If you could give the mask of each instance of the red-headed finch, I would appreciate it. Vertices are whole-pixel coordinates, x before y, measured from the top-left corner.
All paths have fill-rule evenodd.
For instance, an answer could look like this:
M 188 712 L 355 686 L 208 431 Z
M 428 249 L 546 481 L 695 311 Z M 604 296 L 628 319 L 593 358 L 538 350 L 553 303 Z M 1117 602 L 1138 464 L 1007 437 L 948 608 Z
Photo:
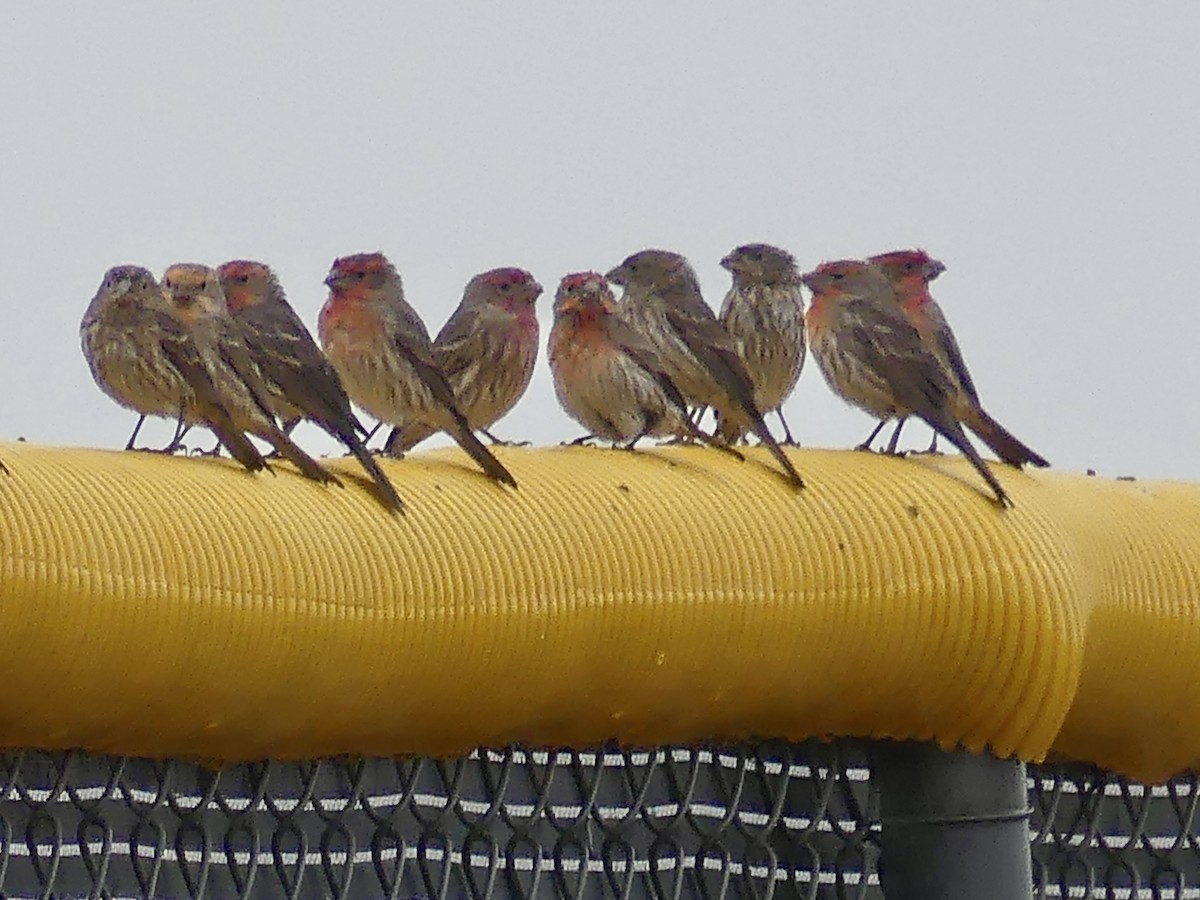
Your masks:
M 549 339 L 549 361 L 557 396 L 564 410 L 596 437 L 634 449 L 637 441 L 646 436 L 689 436 L 741 456 L 699 431 L 689 418 L 685 399 L 664 369 L 649 341 L 620 318 L 617 303 L 604 277 L 591 271 L 566 275 L 558 286 L 554 306 L 554 322 Z
M 262 398 L 271 413 L 281 421 L 310 420 L 347 446 L 374 481 L 385 506 L 401 511 L 403 504 L 393 485 L 358 436 L 366 431 L 352 410 L 349 399 L 336 372 L 325 357 L 302 321 L 290 305 L 274 272 L 260 261 L 236 260 L 222 264 L 217 271 L 230 315 L 240 326 L 245 345 L 259 372 L 264 390 Z
M 729 419 L 731 429 L 750 428 L 771 451 L 793 485 L 803 487 L 802 479 L 769 431 L 754 400 L 754 384 L 730 336 L 703 299 L 696 274 L 684 257 L 669 251 L 649 249 L 631 255 L 605 275 L 608 280 L 625 288 L 620 308 L 622 317 L 656 349 L 660 363 L 691 406 L 712 406 L 721 419 Z
M 1042 467 L 1049 466 L 1048 462 L 1005 429 L 982 408 L 976 389 L 953 332 L 940 307 L 929 292 L 929 283 L 945 270 L 944 265 L 921 250 L 902 250 L 870 257 L 870 261 L 879 266 L 892 283 L 904 314 L 939 360 L 955 388 L 954 413 L 961 423 L 974 432 L 1006 463 L 1019 467 L 1027 463 Z
M 217 271 L 200 264 L 182 263 L 170 266 L 164 273 L 162 287 L 171 314 L 184 330 L 186 339 L 202 364 L 203 371 L 184 372 L 193 388 L 205 377 L 215 391 L 217 399 L 238 431 L 251 433 L 270 443 L 280 455 L 291 462 L 307 477 L 315 481 L 341 483 L 338 479 L 322 467 L 284 434 L 277 424 L 269 401 L 270 391 L 247 346 L 243 329 L 229 314 Z M 211 426 L 210 412 L 199 409 L 198 418 Z
M 825 263 L 802 279 L 814 294 L 807 316 L 809 345 L 830 387 L 842 398 L 881 419 L 916 414 L 961 451 L 989 485 L 1002 505 L 1012 505 L 1005 491 L 970 442 L 954 414 L 954 386 L 938 360 L 903 313 L 888 278 L 877 266 L 857 259 Z
M 454 392 L 458 407 L 473 431 L 481 431 L 494 442 L 500 442 L 487 431 L 515 406 L 527 389 L 533 373 L 539 346 L 539 331 L 535 303 L 542 292 L 542 286 L 525 270 L 511 267 L 494 269 L 477 275 L 467 283 L 461 302 L 435 338 L 433 345 L 435 359 Z M 388 440 L 387 451 L 399 456 L 438 430 L 427 423 L 413 421 L 397 427 Z
M 97 385 L 117 403 L 141 414 L 177 418 L 182 422 L 207 424 L 235 458 L 250 470 L 261 470 L 266 463 L 252 443 L 235 427 L 223 406 L 198 354 L 180 323 L 173 317 L 167 300 L 154 276 L 142 267 L 126 265 L 109 269 L 81 322 L 81 344 Z M 131 450 L 137 433 L 136 427 L 126 447 Z M 170 450 L 179 438 L 178 428 Z
M 399 273 L 382 253 L 363 253 L 336 259 L 325 282 L 331 291 L 319 315 L 318 332 L 323 347 L 352 400 L 380 420 L 398 427 L 417 422 L 447 432 L 491 479 L 516 487 L 516 480 L 475 435 L 457 404 L 454 392 L 437 363 L 427 329 L 414 309 L 406 302 Z
M 780 419 L 787 444 L 795 443 L 782 412 L 782 406 L 797 384 L 806 356 L 804 305 L 799 272 L 791 253 L 768 244 L 748 244 L 736 248 L 721 260 L 721 265 L 732 274 L 732 287 L 725 296 L 718 319 L 732 337 L 738 353 L 754 382 L 755 405 L 765 414 L 774 411 Z M 728 441 L 738 440 L 745 431 L 735 434 L 722 418 L 718 431 Z

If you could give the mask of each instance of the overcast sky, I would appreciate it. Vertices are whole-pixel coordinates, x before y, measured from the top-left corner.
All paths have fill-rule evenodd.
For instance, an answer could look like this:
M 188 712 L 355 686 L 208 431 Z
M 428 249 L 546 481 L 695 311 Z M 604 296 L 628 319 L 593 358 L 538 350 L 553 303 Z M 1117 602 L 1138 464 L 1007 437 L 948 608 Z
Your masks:
M 275 265 L 296 308 L 311 326 L 324 297 L 321 281 L 335 255 L 382 249 L 402 270 L 410 300 L 436 332 L 473 274 L 502 264 L 529 268 L 547 289 L 540 309 L 544 338 L 554 286 L 566 271 L 608 268 L 647 245 L 678 249 L 697 265 L 709 302 L 717 307 L 729 283 L 717 260 L 739 242 L 768 241 L 788 247 L 805 266 L 919 244 L 949 266 L 935 285 L 991 414 L 1063 470 L 1200 480 L 1200 291 L 1195 284 L 1200 234 L 1200 3 L 828 3 L 711 4 L 549 1 L 322 3 L 8 3 L 0 7 L 0 255 L 7 322 L 0 361 L 0 437 L 44 443 L 122 447 L 135 418 L 98 392 L 79 351 L 78 322 L 107 267 L 133 261 L 160 273 L 171 262 L 256 257 Z M 786 409 L 794 432 L 808 445 L 846 447 L 863 439 L 872 422 L 832 396 L 811 364 Z M 557 409 L 544 357 L 528 395 L 496 432 L 545 445 L 581 432 Z M 311 428 L 299 440 L 317 453 L 336 447 Z M 162 422 L 145 433 L 164 442 L 172 428 Z M 924 447 L 928 431 L 913 427 L 909 440 Z

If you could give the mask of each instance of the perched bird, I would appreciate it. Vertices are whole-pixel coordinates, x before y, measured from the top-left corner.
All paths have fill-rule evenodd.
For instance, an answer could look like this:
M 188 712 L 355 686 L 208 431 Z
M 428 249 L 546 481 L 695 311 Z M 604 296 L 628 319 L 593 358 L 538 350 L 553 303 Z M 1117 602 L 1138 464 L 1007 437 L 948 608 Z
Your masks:
M 349 399 L 337 374 L 287 300 L 282 287 L 273 271 L 261 262 L 238 260 L 224 263 L 217 271 L 230 315 L 240 326 L 245 346 L 257 368 L 264 389 L 260 397 L 273 416 L 286 423 L 307 418 L 346 445 L 373 479 L 386 506 L 401 511 L 403 504 L 394 487 L 359 437 L 365 429 L 352 410 Z
M 83 317 L 80 328 L 82 349 L 97 385 L 119 404 L 144 416 L 177 417 L 180 423 L 204 420 L 234 457 L 250 470 L 261 470 L 266 462 L 251 442 L 235 426 L 221 402 L 195 347 L 190 343 L 186 331 L 173 316 L 168 302 L 153 274 L 140 266 L 124 265 L 109 269 Z M 138 431 L 136 427 L 125 449 L 132 449 Z M 180 429 L 168 450 L 173 449 L 181 434 Z
M 791 254 L 779 248 L 765 244 L 749 244 L 738 247 L 723 258 L 720 264 L 732 274 L 732 285 L 725 297 L 718 318 L 733 339 L 737 351 L 754 382 L 754 403 L 764 414 L 775 411 L 785 432 L 785 444 L 795 444 L 781 408 L 797 384 L 806 356 L 804 308 L 799 271 Z M 745 431 L 734 434 L 730 419 L 721 419 L 718 431 L 726 440 L 736 441 Z
M 594 436 L 632 449 L 642 437 L 688 435 L 697 440 L 714 445 L 741 458 L 737 452 L 702 433 L 690 419 L 684 397 L 664 369 L 649 341 L 620 318 L 616 301 L 603 276 L 591 271 L 566 275 L 558 286 L 554 306 L 554 321 L 549 340 L 549 361 L 557 396 L 564 409 L 591 433 L 584 438 Z
M 876 265 L 855 259 L 826 263 L 801 278 L 814 294 L 807 314 L 808 341 L 821 371 L 836 394 L 883 420 L 898 416 L 917 415 L 958 448 L 965 455 L 994 492 L 1001 505 L 1012 505 L 1006 492 L 973 447 L 954 414 L 955 387 L 937 359 L 900 308 L 888 278 Z
M 320 313 L 318 327 L 320 341 L 352 400 L 380 420 L 399 427 L 415 421 L 449 433 L 490 478 L 516 487 L 516 480 L 476 436 L 458 405 L 452 388 L 437 364 L 428 331 L 415 310 L 405 301 L 401 279 L 393 266 L 382 253 L 364 253 L 336 259 L 325 282 L 331 291 Z
M 539 347 L 539 331 L 535 303 L 543 289 L 528 271 L 517 268 L 498 268 L 477 275 L 468 282 L 461 301 L 433 342 L 434 358 L 454 392 L 458 407 L 473 431 L 481 431 L 495 443 L 500 443 L 488 430 L 514 407 L 530 384 Z M 439 430 L 427 422 L 409 421 L 395 428 L 387 443 L 388 452 L 398 456 Z
M 1005 429 L 982 408 L 978 394 L 955 337 L 940 307 L 929 292 L 929 283 L 945 270 L 944 265 L 921 250 L 903 250 L 871 257 L 870 261 L 879 266 L 891 282 L 905 315 L 940 362 L 955 388 L 954 412 L 959 421 L 975 433 L 1006 463 L 1019 467 L 1026 463 L 1041 467 L 1049 466 L 1048 462 Z M 888 446 L 893 450 L 902 422 L 898 426 Z M 936 433 L 931 450 L 936 450 Z
M 182 327 L 186 342 L 202 363 L 203 375 L 215 390 L 219 402 L 238 431 L 251 433 L 270 443 L 281 456 L 290 461 L 307 477 L 318 482 L 341 483 L 287 437 L 277 424 L 269 401 L 270 389 L 247 347 L 244 330 L 229 314 L 217 271 L 203 265 L 182 263 L 169 266 L 161 283 L 171 314 Z M 197 409 L 191 415 L 211 426 L 211 410 Z M 194 370 L 184 373 L 194 390 L 202 375 Z M 166 345 L 167 353 L 187 353 L 190 348 Z
M 165 312 L 165 302 L 158 283 L 150 271 L 140 266 L 124 265 L 108 269 L 81 322 L 80 333 L 82 349 L 97 386 L 119 404 L 140 414 L 125 449 L 134 450 L 137 435 L 147 415 L 179 417 L 191 394 L 190 389 L 164 356 L 156 334 L 148 325 L 156 316 Z M 169 449 L 173 449 L 180 433 L 178 428 Z
M 754 400 L 754 384 L 730 336 L 703 299 L 696 274 L 684 257 L 674 252 L 650 249 L 631 255 L 605 275 L 608 280 L 625 288 L 621 308 L 622 317 L 654 346 L 668 375 L 691 406 L 712 406 L 720 418 L 728 420 L 735 433 L 750 427 L 777 459 L 790 481 L 799 488 L 804 482 L 769 431 Z

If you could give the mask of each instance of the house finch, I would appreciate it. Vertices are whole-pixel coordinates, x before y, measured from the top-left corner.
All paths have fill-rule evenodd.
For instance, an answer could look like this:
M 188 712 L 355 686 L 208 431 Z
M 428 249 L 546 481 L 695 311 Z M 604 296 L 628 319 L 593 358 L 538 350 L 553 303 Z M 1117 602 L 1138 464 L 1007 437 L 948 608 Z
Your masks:
M 633 449 L 637 441 L 646 436 L 686 435 L 717 446 L 741 459 L 741 455 L 699 431 L 689 417 L 685 398 L 665 371 L 649 341 L 620 318 L 616 301 L 603 276 L 592 271 L 566 275 L 559 285 L 554 305 L 554 321 L 549 340 L 549 359 L 557 396 L 564 409 L 594 436 L 616 443 L 627 442 L 626 449 Z
M 806 353 L 803 300 L 799 273 L 791 253 L 767 244 L 751 244 L 738 247 L 721 260 L 721 265 L 731 273 L 733 282 L 719 312 L 719 320 L 733 339 L 737 351 L 754 382 L 756 407 L 766 413 L 774 410 L 783 426 L 786 444 L 795 443 L 782 413 L 782 405 L 794 390 L 802 369 Z M 729 420 L 721 419 L 719 433 L 731 442 L 740 438 L 745 431 L 733 435 Z
M 460 303 L 434 340 L 434 357 L 454 392 L 458 407 L 473 430 L 482 432 L 494 442 L 499 443 L 487 430 L 514 407 L 529 386 L 538 351 L 540 333 L 534 304 L 543 289 L 527 271 L 517 268 L 499 268 L 477 275 L 468 282 Z M 387 444 L 388 452 L 399 456 L 438 430 L 426 422 L 410 421 L 393 429 Z
M 605 276 L 625 289 L 621 309 L 622 317 L 653 344 L 664 369 L 690 404 L 713 407 L 721 419 L 729 419 L 729 428 L 740 434 L 747 426 L 768 446 L 795 487 L 803 487 L 803 481 L 770 433 L 755 402 L 753 382 L 736 350 L 733 340 L 703 300 L 695 271 L 681 255 L 664 250 L 644 250 L 630 256 Z
M 147 415 L 179 416 L 190 389 L 165 359 L 155 335 L 145 327 L 153 308 L 161 312 L 166 308 L 158 283 L 148 270 L 140 266 L 124 265 L 108 269 L 81 322 L 80 333 L 82 349 L 97 385 L 120 405 L 139 413 L 139 418 L 124 449 L 134 450 L 137 435 Z M 167 449 L 174 449 L 174 439 Z
M 345 444 L 376 483 L 381 497 L 389 508 L 401 511 L 403 504 L 393 485 L 366 448 L 359 434 L 367 432 L 352 410 L 350 402 L 338 376 L 285 296 L 283 289 L 272 270 L 260 262 L 240 260 L 224 263 L 217 271 L 230 315 L 240 326 L 245 345 L 256 366 L 264 389 L 262 399 L 272 415 L 285 422 L 308 419 Z
M 904 250 L 871 257 L 870 261 L 879 266 L 891 282 L 906 316 L 938 359 L 954 387 L 954 414 L 959 421 L 974 432 L 1006 463 L 1019 467 L 1026 463 L 1046 467 L 1049 463 L 1005 429 L 982 408 L 977 391 L 953 333 L 940 307 L 929 292 L 929 283 L 945 270 L 945 266 L 921 250 Z M 897 441 L 899 424 L 891 442 Z
M 405 301 L 400 275 L 382 253 L 367 253 L 338 258 L 325 281 L 331 292 L 319 315 L 319 336 L 328 358 L 340 375 L 351 398 L 374 416 L 398 427 L 414 421 L 448 432 L 489 477 L 516 487 L 516 480 L 474 434 L 466 418 L 458 408 L 452 387 L 437 364 L 428 332 L 415 310 Z
M 142 267 L 125 265 L 112 268 L 107 273 L 83 317 L 80 330 L 82 348 L 97 385 L 117 403 L 143 415 L 178 417 L 181 422 L 204 420 L 236 459 L 250 470 L 261 470 L 266 463 L 252 443 L 234 426 L 183 327 L 171 314 L 170 305 L 152 274 Z M 137 432 L 136 427 L 125 449 L 132 449 Z
M 955 387 L 935 356 L 901 310 L 890 281 L 877 266 L 863 261 L 844 260 L 826 263 L 801 278 L 814 294 L 807 316 L 808 340 L 821 370 L 834 393 L 881 419 L 915 414 L 956 446 L 970 461 L 995 493 L 1001 505 L 1012 505 L 1000 484 L 979 456 L 955 416 Z
M 271 410 L 267 381 L 255 363 L 247 346 L 243 329 L 229 314 L 218 274 L 207 266 L 187 263 L 171 265 L 163 275 L 162 285 L 172 317 L 181 325 L 224 409 L 238 431 L 251 433 L 270 443 L 281 456 L 289 460 L 309 479 L 340 484 L 338 479 L 318 464 L 281 431 Z M 184 373 L 194 390 L 200 373 Z M 209 414 L 199 409 L 196 417 L 209 424 Z

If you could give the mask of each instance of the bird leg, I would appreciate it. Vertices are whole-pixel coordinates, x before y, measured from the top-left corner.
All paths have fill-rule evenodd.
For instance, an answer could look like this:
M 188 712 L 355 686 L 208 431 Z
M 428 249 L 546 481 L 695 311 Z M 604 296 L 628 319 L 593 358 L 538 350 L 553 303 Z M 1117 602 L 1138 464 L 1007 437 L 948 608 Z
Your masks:
M 901 417 L 898 421 L 895 429 L 889 441 L 885 452 L 889 455 L 896 455 L 899 436 L 907 417 Z
M 146 415 L 141 415 L 138 420 L 132 433 L 125 447 L 125 450 L 132 450 L 136 449 L 134 445 L 137 436 L 146 418 Z
M 495 446 L 518 447 L 523 447 L 532 445 L 530 441 L 522 441 L 516 442 L 499 439 L 490 432 L 485 429 L 480 429 L 480 432 Z
M 800 446 L 799 442 L 794 439 L 787 424 L 782 411 L 782 406 L 775 411 L 778 417 L 785 433 L 785 440 L 781 443 L 786 446 Z
M 855 447 L 855 450 L 870 452 L 872 443 L 879 433 L 883 428 L 887 421 L 886 419 L 881 419 L 867 438 L 861 443 Z

